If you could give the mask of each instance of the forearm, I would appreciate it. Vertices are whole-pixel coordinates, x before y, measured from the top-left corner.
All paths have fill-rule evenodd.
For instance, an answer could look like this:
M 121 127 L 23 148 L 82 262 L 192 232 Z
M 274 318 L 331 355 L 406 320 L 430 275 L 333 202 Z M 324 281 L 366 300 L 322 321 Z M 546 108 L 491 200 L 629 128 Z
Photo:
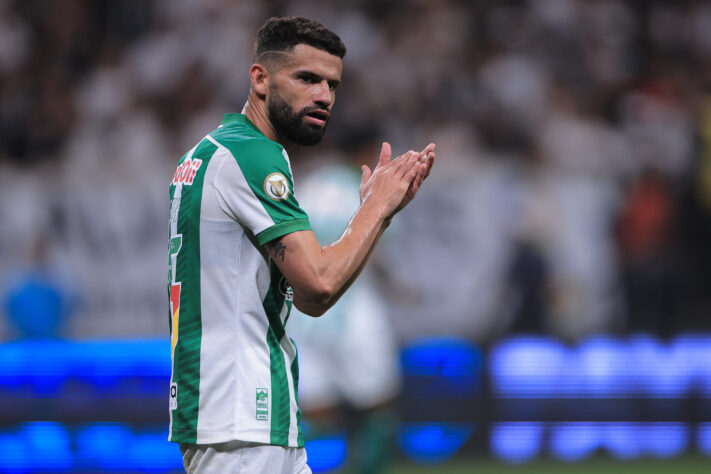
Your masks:
M 388 218 L 383 221 L 375 238 L 363 259 L 360 264 L 356 269 L 351 276 L 341 287 L 338 293 L 336 294 L 335 298 L 336 302 L 342 295 L 351 285 L 355 281 L 362 271 L 381 237 L 385 230 L 389 225 L 392 220 Z
M 330 245 L 321 248 L 317 259 L 313 264 L 313 274 L 317 275 L 320 291 L 310 291 L 309 287 L 299 288 L 293 286 L 296 306 L 303 311 L 313 315 L 320 315 L 333 305 L 350 286 L 361 272 L 382 234 L 389 224 L 389 220 L 385 214 L 378 206 L 371 202 L 365 201 L 353 217 L 339 240 Z

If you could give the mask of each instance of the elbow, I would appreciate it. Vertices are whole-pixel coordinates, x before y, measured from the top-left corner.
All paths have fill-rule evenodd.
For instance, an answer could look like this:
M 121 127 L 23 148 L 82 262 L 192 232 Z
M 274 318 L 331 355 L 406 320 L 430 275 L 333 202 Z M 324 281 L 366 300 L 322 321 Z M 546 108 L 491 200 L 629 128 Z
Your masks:
M 319 281 L 302 290 L 301 292 L 295 291 L 294 303 L 299 310 L 308 315 L 314 317 L 322 316 L 335 302 L 337 298 L 337 289 L 327 282 L 323 281 Z
M 324 312 L 334 304 L 337 298 L 337 289 L 331 284 L 327 282 L 322 282 L 320 286 L 317 289 L 315 297 L 316 302 L 321 306 L 325 308 Z
M 314 317 L 319 317 L 326 313 L 327 308 L 313 305 L 303 304 L 304 303 L 298 304 L 295 299 L 295 306 L 303 313 L 309 316 Z

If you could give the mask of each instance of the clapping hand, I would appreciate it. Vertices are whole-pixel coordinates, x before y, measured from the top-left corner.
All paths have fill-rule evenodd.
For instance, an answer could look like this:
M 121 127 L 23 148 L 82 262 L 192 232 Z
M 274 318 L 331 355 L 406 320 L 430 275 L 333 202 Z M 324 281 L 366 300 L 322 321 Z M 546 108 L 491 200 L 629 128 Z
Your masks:
M 431 143 L 420 152 L 416 152 L 411 150 L 391 161 L 391 148 L 389 143 L 384 142 L 382 146 L 378 163 L 373 171 L 366 165 L 362 165 L 362 177 L 360 190 L 361 204 L 371 191 L 373 183 L 372 179 L 373 174 L 393 161 L 400 160 L 410 162 L 410 166 L 416 166 L 417 168 L 413 176 L 408 188 L 399 205 L 395 208 L 390 217 L 401 210 L 414 199 L 423 182 L 430 174 L 435 158 L 435 144 Z

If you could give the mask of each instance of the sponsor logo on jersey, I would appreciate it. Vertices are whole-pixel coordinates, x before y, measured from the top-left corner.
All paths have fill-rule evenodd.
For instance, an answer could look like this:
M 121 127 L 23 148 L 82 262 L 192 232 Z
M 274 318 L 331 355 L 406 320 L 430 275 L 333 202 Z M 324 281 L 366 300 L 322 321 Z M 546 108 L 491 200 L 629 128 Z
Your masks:
M 288 182 L 285 176 L 280 173 L 272 173 L 264 180 L 264 190 L 268 197 L 273 200 L 278 201 L 287 199 L 290 193 Z
M 199 159 L 190 159 L 188 158 L 181 163 L 177 168 L 172 181 L 173 185 L 181 184 L 192 185 L 198 170 L 201 166 L 203 161 Z
M 177 222 L 179 214 L 181 198 L 180 196 L 176 196 L 178 197 L 174 197 L 171 203 L 170 214 L 170 224 Z
M 268 421 L 268 409 L 269 405 L 268 400 L 268 389 L 264 388 L 256 388 L 256 419 L 262 421 Z

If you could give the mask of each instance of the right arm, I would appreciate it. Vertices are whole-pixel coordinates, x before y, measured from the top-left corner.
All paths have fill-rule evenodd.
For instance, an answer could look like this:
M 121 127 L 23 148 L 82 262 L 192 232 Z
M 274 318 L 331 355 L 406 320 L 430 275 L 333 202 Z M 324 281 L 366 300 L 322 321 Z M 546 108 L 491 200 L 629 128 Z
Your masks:
M 342 237 L 336 242 L 322 248 L 313 232 L 309 230 L 293 232 L 268 243 L 266 247 L 270 255 L 288 281 L 294 293 L 294 304 L 304 313 L 313 316 L 319 316 L 334 304 L 357 277 L 385 227 L 385 220 L 380 212 L 362 205 L 349 224 Z
M 266 249 L 294 290 L 294 303 L 302 312 L 314 316 L 320 316 L 337 301 L 359 274 L 380 237 L 388 225 L 393 214 L 409 201 L 407 195 L 415 180 L 419 179 L 418 188 L 431 166 L 431 161 L 426 164 L 420 161 L 420 153 L 410 152 L 390 162 L 390 145 L 385 145 L 381 154 L 381 160 L 371 176 L 364 176 L 363 202 L 339 240 L 329 246 L 321 247 L 312 231 L 298 231 L 285 235 L 266 244 Z

